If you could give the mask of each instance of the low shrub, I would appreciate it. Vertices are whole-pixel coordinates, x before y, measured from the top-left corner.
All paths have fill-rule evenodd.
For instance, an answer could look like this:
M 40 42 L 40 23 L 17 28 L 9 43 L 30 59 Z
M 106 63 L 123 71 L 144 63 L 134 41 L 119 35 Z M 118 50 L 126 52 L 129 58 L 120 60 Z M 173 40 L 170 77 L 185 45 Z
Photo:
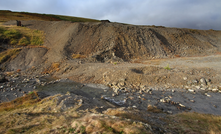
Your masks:
M 19 41 L 18 45 L 23 45 L 24 46 L 30 44 L 30 42 L 28 38 L 26 37 L 22 37 Z
M 75 59 L 79 59 L 86 58 L 86 56 L 85 55 L 77 54 L 72 54 L 72 58 Z
M 37 92 L 33 91 L 33 92 L 22 97 L 17 98 L 14 100 L 9 102 L 5 102 L 0 104 L 0 112 L 3 111 L 8 111 L 18 108 L 22 107 L 26 107 L 34 104 L 40 101 L 40 99 L 37 94 Z
M 4 37 L 10 40 L 11 39 L 19 39 L 20 38 L 22 34 L 17 30 L 13 29 L 9 29 L 9 30 L 4 31 L 3 36 L 4 34 Z
M 166 67 L 164 67 L 164 69 L 168 70 L 172 70 L 171 69 L 169 66 L 169 65 L 168 63 Z

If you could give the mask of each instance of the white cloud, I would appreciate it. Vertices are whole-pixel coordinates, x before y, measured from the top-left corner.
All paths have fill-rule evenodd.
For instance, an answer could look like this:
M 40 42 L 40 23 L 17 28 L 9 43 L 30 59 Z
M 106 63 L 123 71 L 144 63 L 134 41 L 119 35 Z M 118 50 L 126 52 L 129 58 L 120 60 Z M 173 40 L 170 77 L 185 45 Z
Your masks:
M 6 10 L 19 11 L 36 12 L 40 13 L 57 14 L 90 18 L 99 19 L 108 19 L 112 21 L 134 24 L 147 25 L 160 25 L 174 27 L 199 28 L 197 29 L 216 29 L 221 30 L 221 0 L 135 0 L 80 0 L 17 0 L 0 0 L 0 9 Z

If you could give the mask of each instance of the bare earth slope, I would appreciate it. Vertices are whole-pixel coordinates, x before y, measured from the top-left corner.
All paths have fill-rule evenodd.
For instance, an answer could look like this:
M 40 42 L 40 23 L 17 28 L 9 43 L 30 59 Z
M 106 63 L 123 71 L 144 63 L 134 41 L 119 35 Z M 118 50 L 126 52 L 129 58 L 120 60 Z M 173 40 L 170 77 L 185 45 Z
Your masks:
M 44 45 L 52 50 L 48 52 L 47 57 L 51 61 L 58 61 L 65 58 L 70 58 L 73 53 L 78 54 L 86 55 L 88 57 L 92 56 L 96 57 L 99 61 L 105 61 L 109 59 L 114 55 L 125 60 L 128 60 L 137 58 L 141 59 L 164 58 L 177 57 L 210 55 L 220 50 L 221 44 L 221 32 L 212 30 L 204 30 L 184 29 L 174 28 L 152 27 L 144 26 L 126 25 L 115 23 L 88 22 L 82 23 L 74 23 L 62 21 L 22 21 L 23 24 L 30 28 L 37 29 L 45 31 L 46 35 L 46 40 Z

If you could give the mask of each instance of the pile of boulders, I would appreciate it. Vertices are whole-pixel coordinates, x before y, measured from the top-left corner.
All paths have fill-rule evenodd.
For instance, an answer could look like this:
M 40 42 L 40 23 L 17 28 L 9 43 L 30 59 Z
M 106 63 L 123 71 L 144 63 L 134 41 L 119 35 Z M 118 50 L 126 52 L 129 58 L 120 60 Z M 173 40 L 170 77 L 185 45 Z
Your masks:
M 195 92 L 197 90 L 202 90 L 216 92 L 220 92 L 221 94 L 221 86 L 213 85 L 211 80 L 210 79 L 200 78 L 201 79 L 188 80 L 188 78 L 187 77 L 183 77 L 184 81 L 185 80 L 187 84 L 186 86 L 183 86 L 183 88 L 188 90 L 190 92 Z

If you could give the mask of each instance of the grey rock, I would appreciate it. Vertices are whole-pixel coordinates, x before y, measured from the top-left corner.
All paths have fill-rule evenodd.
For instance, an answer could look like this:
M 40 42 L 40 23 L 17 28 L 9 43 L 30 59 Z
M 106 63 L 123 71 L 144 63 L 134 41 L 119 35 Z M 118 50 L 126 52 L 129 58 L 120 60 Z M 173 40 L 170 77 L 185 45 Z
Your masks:
M 189 101 L 194 103 L 196 101 L 193 100 L 191 100 Z
M 211 90 L 214 92 L 217 92 L 218 90 L 219 89 L 215 88 Z
M 207 93 L 204 94 L 208 97 L 210 97 L 212 96 Z
M 172 114 L 174 112 L 170 111 L 167 111 L 168 114 Z
M 192 89 L 188 89 L 189 92 L 194 92 L 196 91 Z
M 35 80 L 38 84 L 42 84 L 41 83 L 40 79 L 36 78 Z
M 81 99 L 80 98 L 78 105 L 82 105 L 83 104 L 83 100 Z
M 201 84 L 206 85 L 207 85 L 205 78 L 201 78 L 200 81 Z
M 202 87 L 198 86 L 195 86 L 196 89 L 200 89 Z
M 198 82 L 199 81 L 195 79 L 193 80 L 192 81 L 193 84 L 197 84 Z
M 184 107 L 186 106 L 180 103 L 178 104 L 182 107 Z

